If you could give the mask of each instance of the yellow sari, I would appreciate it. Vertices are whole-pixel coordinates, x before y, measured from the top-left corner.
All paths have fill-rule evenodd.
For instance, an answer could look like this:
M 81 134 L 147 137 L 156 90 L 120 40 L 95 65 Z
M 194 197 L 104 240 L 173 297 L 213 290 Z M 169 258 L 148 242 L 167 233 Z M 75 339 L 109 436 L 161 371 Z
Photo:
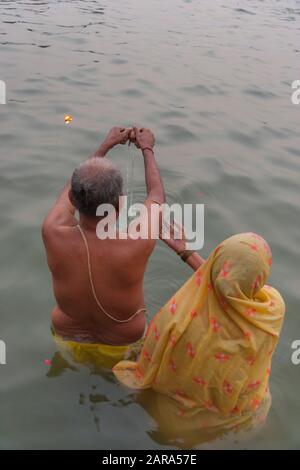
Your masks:
M 236 235 L 222 242 L 213 252 L 208 259 L 155 316 L 149 326 L 138 362 L 122 361 L 113 368 L 114 375 L 124 384 L 133 389 L 151 389 L 164 395 L 160 405 L 151 414 L 158 419 L 163 430 L 168 430 L 179 438 L 181 430 L 191 432 L 201 429 L 236 429 L 241 425 L 262 422 L 269 411 L 270 397 L 268 385 L 272 358 L 281 330 L 285 309 L 284 302 L 278 291 L 266 284 L 272 262 L 272 255 L 268 244 L 259 236 L 253 233 Z

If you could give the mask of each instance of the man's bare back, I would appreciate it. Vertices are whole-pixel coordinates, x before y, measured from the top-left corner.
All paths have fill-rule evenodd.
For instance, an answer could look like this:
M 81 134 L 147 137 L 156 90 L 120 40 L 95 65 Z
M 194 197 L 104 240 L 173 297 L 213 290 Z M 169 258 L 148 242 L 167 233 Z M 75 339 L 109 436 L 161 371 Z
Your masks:
M 145 314 L 141 313 L 128 323 L 117 323 L 101 312 L 93 296 L 89 279 L 86 250 L 77 227 L 72 227 L 55 237 L 48 245 L 48 262 L 52 272 L 54 293 L 57 301 L 57 305 L 52 314 L 52 321 L 55 331 L 62 337 L 90 342 L 98 342 L 108 344 L 126 344 L 134 342 L 142 336 L 145 329 Z M 148 259 L 154 247 L 154 243 L 142 244 L 134 240 L 100 240 L 95 237 L 95 230 L 85 231 L 91 255 L 91 264 L 96 293 L 105 309 L 121 320 L 125 320 L 144 305 L 143 280 Z
M 129 344 L 141 338 L 145 329 L 145 313 L 141 312 L 128 322 L 123 322 L 144 306 L 143 281 L 148 260 L 155 246 L 155 239 L 111 239 L 99 240 L 96 235 L 96 229 L 99 218 L 79 211 L 80 217 L 79 222 L 87 241 L 90 254 L 92 277 L 96 294 L 102 305 L 116 320 L 111 319 L 98 305 L 92 291 L 89 274 L 86 248 L 75 217 L 76 203 L 72 199 L 71 184 L 67 183 L 65 188 L 45 220 L 43 226 L 43 238 L 47 254 L 48 264 L 52 274 L 54 292 L 57 304 L 52 313 L 52 323 L 56 333 L 66 339 L 81 342 L 88 342 L 118 345 Z M 133 139 L 142 150 L 144 156 L 147 193 L 145 204 L 149 209 L 153 201 L 163 203 L 165 199 L 163 187 L 151 148 L 155 143 L 151 132 L 143 129 L 139 130 L 135 129 Z M 131 129 L 114 128 L 93 157 L 102 158 L 110 148 L 118 143 L 125 143 L 133 133 Z

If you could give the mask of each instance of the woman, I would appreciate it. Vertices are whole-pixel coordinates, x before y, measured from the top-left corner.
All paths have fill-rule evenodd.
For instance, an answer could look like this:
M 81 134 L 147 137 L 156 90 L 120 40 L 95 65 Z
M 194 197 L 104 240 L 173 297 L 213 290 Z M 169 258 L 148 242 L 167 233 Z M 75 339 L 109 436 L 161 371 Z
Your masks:
M 195 436 L 194 430 L 204 429 L 217 432 L 239 427 L 248 427 L 264 420 L 270 407 L 270 397 L 268 385 L 272 358 L 281 330 L 285 310 L 283 298 L 276 290 L 266 284 L 272 262 L 272 256 L 268 244 L 259 236 L 253 233 L 234 235 L 220 244 L 194 274 L 154 317 L 150 324 L 138 362 L 122 361 L 113 368 L 115 376 L 124 384 L 133 389 L 150 389 L 161 394 L 163 406 L 149 412 L 158 418 L 160 428 L 178 438 L 185 432 Z M 195 267 L 201 263 L 199 259 L 197 264 L 195 255 L 185 251 L 180 255 L 191 265 Z M 150 399 L 152 409 L 154 401 Z

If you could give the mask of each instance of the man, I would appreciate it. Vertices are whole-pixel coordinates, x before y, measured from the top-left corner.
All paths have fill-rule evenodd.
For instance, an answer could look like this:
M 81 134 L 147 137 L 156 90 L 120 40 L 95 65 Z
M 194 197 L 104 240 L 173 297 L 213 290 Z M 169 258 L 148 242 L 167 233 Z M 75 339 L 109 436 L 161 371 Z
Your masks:
M 140 339 L 143 335 L 146 326 L 143 287 L 143 280 L 148 260 L 155 246 L 155 238 L 133 240 L 130 236 L 126 239 L 112 239 L 98 240 L 96 233 L 96 227 L 101 218 L 96 215 L 97 207 L 104 203 L 110 203 L 119 211 L 119 198 L 123 193 L 123 183 L 121 173 L 105 156 L 114 146 L 132 141 L 140 148 L 144 158 L 147 193 L 145 204 L 149 215 L 152 206 L 166 202 L 164 188 L 154 156 L 154 136 L 150 130 L 141 128 L 124 128 L 114 127 L 92 157 L 77 168 L 43 223 L 42 233 L 47 255 L 48 264 L 52 275 L 54 292 L 57 304 L 52 313 L 52 323 L 55 335 L 64 341 L 83 343 L 109 345 L 129 345 Z M 75 216 L 76 208 L 79 212 L 79 223 Z
M 160 207 L 165 201 L 164 188 L 154 156 L 154 137 L 151 131 L 143 128 L 113 128 L 99 148 L 92 157 L 77 168 L 45 220 L 42 231 L 57 304 L 52 313 L 52 321 L 54 336 L 61 349 L 70 353 L 73 360 L 93 367 L 110 368 L 123 358 L 134 358 L 139 351 L 146 324 L 143 289 L 143 280 L 148 260 L 154 248 L 158 236 L 189 265 L 196 270 L 204 260 L 197 253 L 187 250 L 183 232 L 178 240 L 173 223 L 170 227 L 170 237 L 163 237 L 161 219 L 152 219 L 151 214 L 160 214 Z M 103 204 L 110 204 L 119 212 L 119 198 L 123 192 L 122 176 L 118 170 L 105 156 L 109 150 L 118 144 L 124 144 L 130 140 L 141 150 L 144 158 L 147 193 L 144 215 L 139 217 L 140 225 L 147 223 L 148 230 L 145 238 L 133 238 L 129 229 L 127 238 L 114 238 L 98 239 L 96 229 L 103 217 L 97 216 L 97 208 Z M 75 217 L 76 208 L 79 213 L 79 222 Z

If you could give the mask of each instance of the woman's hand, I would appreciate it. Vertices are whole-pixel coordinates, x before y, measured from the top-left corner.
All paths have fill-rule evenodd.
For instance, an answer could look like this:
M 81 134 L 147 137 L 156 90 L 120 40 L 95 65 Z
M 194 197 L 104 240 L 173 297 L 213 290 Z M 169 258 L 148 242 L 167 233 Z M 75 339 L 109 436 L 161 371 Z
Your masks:
M 160 239 L 170 247 L 174 251 L 178 254 L 183 252 L 186 248 L 186 239 L 184 231 L 184 227 L 176 221 L 170 224 L 162 220 L 162 226 L 160 234 Z
M 181 255 L 187 254 L 188 255 L 186 259 L 182 258 L 194 271 L 197 271 L 199 268 L 205 261 L 197 252 L 192 252 L 188 253 L 186 239 L 183 226 L 177 222 L 169 224 L 163 221 L 162 226 L 160 233 L 160 239 L 170 247 L 174 251 L 178 254 Z

